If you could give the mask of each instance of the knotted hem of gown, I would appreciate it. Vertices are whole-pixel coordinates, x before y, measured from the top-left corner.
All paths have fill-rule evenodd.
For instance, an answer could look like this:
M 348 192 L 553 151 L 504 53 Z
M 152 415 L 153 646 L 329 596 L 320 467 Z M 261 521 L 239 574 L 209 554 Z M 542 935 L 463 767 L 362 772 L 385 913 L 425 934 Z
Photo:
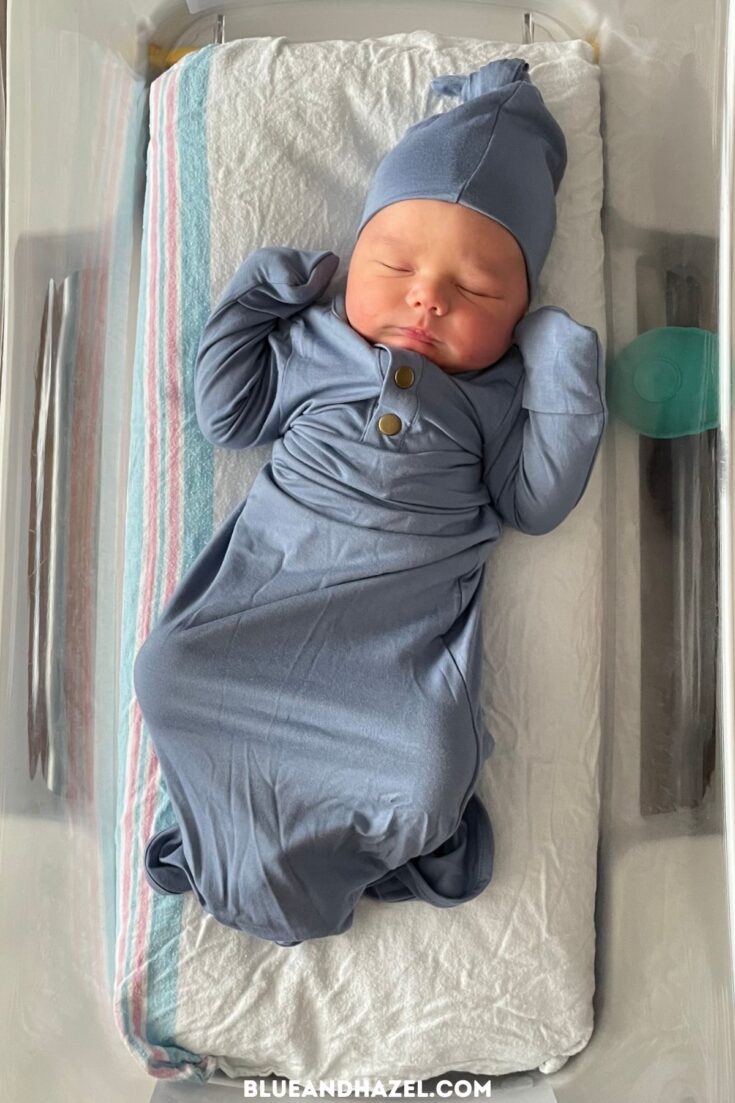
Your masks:
M 486 888 L 492 877 L 494 858 L 494 838 L 488 813 L 478 795 L 474 792 L 468 802 L 457 830 L 442 844 L 427 854 L 412 858 L 403 865 L 387 873 L 366 887 L 363 894 L 388 903 L 419 899 L 438 907 L 452 907 L 466 902 L 476 897 Z
M 160 831 L 149 840 L 145 848 L 144 865 L 144 872 L 149 883 L 156 892 L 166 895 L 176 895 L 193 890 L 190 877 L 181 863 L 185 863 L 180 830 L 176 823 Z M 300 945 L 302 940 L 285 941 L 271 940 L 277 945 L 285 947 Z
M 494 838 L 488 813 L 477 794 L 473 793 L 468 802 L 457 830 L 442 844 L 429 853 L 410 859 L 403 865 L 386 873 L 365 888 L 364 895 L 386 902 L 400 902 L 419 899 L 438 907 L 452 907 L 473 899 L 486 888 L 492 876 L 494 857 Z M 145 849 L 144 872 L 151 887 L 160 894 L 169 896 L 195 890 L 187 871 L 179 824 L 172 824 L 149 839 Z M 298 941 L 279 945 L 299 945 Z
M 184 856 L 180 829 L 177 823 L 163 829 L 149 839 L 145 849 L 144 860 L 144 872 L 149 883 L 154 890 L 162 894 L 180 894 L 194 889 L 186 870 L 186 862 Z

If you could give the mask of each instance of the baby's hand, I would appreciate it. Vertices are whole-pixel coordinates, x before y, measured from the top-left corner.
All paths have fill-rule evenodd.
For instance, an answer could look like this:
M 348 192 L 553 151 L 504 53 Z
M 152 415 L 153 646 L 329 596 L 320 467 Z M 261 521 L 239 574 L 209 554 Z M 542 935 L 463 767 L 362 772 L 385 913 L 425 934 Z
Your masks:
M 518 346 L 525 361 L 538 362 L 549 359 L 550 355 L 563 351 L 566 356 L 596 347 L 597 338 L 596 331 L 577 322 L 562 308 L 554 306 L 543 306 L 523 316 L 513 331 L 512 341 Z
M 252 282 L 248 295 L 249 303 L 253 306 L 253 293 L 259 290 L 267 294 L 270 287 L 281 302 L 301 308 L 314 302 L 329 284 L 339 264 L 339 257 L 329 251 L 303 250 L 285 246 L 272 246 L 258 249 L 248 257 L 246 262 Z

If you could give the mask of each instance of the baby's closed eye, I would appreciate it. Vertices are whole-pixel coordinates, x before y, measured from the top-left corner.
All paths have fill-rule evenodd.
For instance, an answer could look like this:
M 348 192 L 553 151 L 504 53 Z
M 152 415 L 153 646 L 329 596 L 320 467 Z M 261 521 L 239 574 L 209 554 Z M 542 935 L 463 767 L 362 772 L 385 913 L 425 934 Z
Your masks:
M 498 294 L 491 294 L 488 292 L 483 292 L 458 284 L 457 287 L 461 290 L 480 298 L 495 299 L 501 299 L 505 296 Z M 384 262 L 380 262 L 382 266 L 392 271 L 409 274 L 411 270 L 396 267 L 388 265 Z

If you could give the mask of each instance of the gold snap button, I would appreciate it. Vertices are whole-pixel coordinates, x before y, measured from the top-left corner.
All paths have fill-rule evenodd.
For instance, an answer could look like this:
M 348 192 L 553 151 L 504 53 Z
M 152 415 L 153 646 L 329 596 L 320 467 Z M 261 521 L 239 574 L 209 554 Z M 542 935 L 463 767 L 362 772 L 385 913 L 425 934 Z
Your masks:
M 407 365 L 401 365 L 396 371 L 394 375 L 394 380 L 397 386 L 404 389 L 412 386 L 415 379 L 415 375 L 413 369 Z
M 386 435 L 394 435 L 400 431 L 402 423 L 400 418 L 394 414 L 390 413 L 381 416 L 378 421 L 378 427 L 380 431 Z

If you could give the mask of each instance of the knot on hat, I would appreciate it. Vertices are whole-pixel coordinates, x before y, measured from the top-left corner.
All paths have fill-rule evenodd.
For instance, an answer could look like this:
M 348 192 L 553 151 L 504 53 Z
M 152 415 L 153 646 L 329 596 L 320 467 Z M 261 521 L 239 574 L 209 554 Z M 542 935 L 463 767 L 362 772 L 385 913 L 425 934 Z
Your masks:
M 528 75 L 529 63 L 516 58 L 497 60 L 466 76 L 456 75 L 447 75 L 434 78 L 431 82 L 431 89 L 436 94 L 448 96 L 459 96 L 464 103 L 479 96 L 520 80 L 531 81 Z
M 462 102 L 453 109 L 427 117 L 408 128 L 399 142 L 383 157 L 376 170 L 367 195 L 357 235 L 379 210 L 398 201 L 420 198 L 435 199 L 467 206 L 502 224 L 516 239 L 525 259 L 530 299 L 537 291 L 538 279 L 556 228 L 556 193 L 566 170 L 567 156 L 565 136 L 530 79 L 528 63 L 518 58 L 498 59 L 467 75 L 447 74 L 432 79 L 430 89 L 438 95 L 459 97 Z

